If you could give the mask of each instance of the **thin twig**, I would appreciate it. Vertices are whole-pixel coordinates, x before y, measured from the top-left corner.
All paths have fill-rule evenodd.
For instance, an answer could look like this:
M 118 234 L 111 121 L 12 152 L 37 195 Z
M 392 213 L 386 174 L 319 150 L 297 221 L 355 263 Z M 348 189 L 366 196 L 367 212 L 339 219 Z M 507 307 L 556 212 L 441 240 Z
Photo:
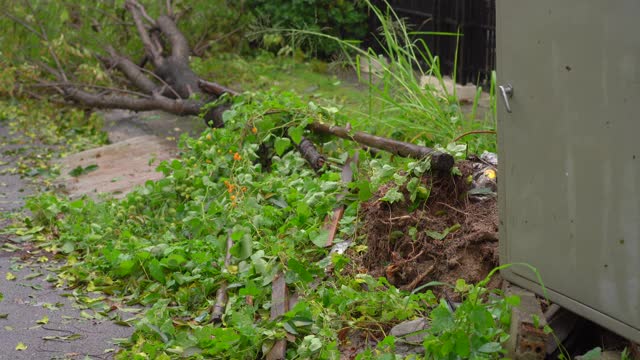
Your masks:
M 151 26 L 155 26 L 155 21 L 147 14 L 146 10 L 142 4 L 135 0 L 130 0 L 138 9 L 145 20 L 147 20 Z
M 402 288 L 406 291 L 411 291 L 415 289 L 420 283 L 434 271 L 436 263 L 434 263 L 424 272 L 415 278 L 412 282 Z
M 171 0 L 166 0 L 166 8 L 167 14 L 169 17 L 173 17 L 173 12 L 171 4 Z
M 141 17 L 143 16 L 140 11 L 140 4 L 133 0 L 127 0 L 125 3 L 125 7 L 131 14 L 133 18 L 144 46 L 149 56 L 156 66 L 160 65 L 162 59 L 160 50 L 156 48 L 150 38 L 149 33 L 145 26 Z
M 459 213 L 463 214 L 467 216 L 469 216 L 469 214 L 465 212 L 447 204 L 442 202 L 438 202 L 436 203 L 444 206 Z

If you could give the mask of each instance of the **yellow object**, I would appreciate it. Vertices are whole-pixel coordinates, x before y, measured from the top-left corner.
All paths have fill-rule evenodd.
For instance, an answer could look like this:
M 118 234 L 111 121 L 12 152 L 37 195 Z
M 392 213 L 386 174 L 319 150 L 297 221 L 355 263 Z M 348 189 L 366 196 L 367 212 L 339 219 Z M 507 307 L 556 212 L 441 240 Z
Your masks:
M 491 180 L 494 180 L 496 177 L 497 176 L 495 171 L 491 169 L 487 169 L 486 171 L 485 169 L 484 175 Z

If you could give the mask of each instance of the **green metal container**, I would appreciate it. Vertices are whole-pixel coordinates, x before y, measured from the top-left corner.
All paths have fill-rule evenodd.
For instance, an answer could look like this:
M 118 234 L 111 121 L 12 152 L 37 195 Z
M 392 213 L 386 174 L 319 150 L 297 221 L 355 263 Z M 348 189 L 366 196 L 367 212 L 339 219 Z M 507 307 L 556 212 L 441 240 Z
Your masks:
M 640 0 L 499 0 L 497 4 L 497 64 L 499 84 L 504 93 L 500 101 L 498 118 L 499 164 L 500 241 L 502 263 L 527 263 L 538 269 L 551 300 L 635 342 L 640 342 L 640 24 Z M 542 290 L 533 272 L 525 267 L 516 265 L 502 272 L 503 278 L 541 294 Z

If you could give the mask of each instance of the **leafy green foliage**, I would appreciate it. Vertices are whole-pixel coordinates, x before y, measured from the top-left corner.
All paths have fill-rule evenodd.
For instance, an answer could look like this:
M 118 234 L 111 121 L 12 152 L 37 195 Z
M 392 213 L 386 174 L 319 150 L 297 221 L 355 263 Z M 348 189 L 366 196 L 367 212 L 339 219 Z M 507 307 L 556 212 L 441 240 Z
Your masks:
M 427 358 L 436 359 L 452 359 L 461 358 L 490 359 L 501 358 L 505 355 L 502 345 L 508 338 L 508 326 L 510 322 L 510 308 L 519 304 L 519 298 L 515 296 L 505 298 L 498 296 L 492 296 L 485 287 L 489 280 L 489 277 L 476 286 L 467 284 L 462 280 L 458 280 L 455 286 L 455 291 L 461 294 L 465 300 L 453 311 L 444 299 L 430 312 L 431 323 L 430 334 L 423 340 Z
M 26 224 L 43 232 L 38 236 L 48 250 L 66 254 L 69 260 L 61 270 L 59 281 L 93 291 L 103 291 L 120 298 L 123 303 L 145 305 L 150 308 L 138 322 L 136 331 L 123 358 L 142 353 L 151 358 L 190 356 L 253 359 L 287 332 L 297 337 L 291 351 L 303 357 L 320 358 L 335 357 L 338 350 L 337 330 L 347 326 L 356 326 L 378 331 L 378 324 L 388 324 L 421 315 L 435 300 L 432 293 L 410 294 L 400 292 L 383 279 L 374 279 L 369 276 L 342 277 L 340 272 L 349 260 L 313 243 L 327 233 L 321 229 L 325 218 L 338 204 L 336 194 L 343 192 L 338 167 L 330 167 L 318 177 L 291 146 L 299 135 L 310 136 L 302 126 L 311 119 L 330 121 L 338 114 L 319 106 L 310 105 L 291 93 L 262 93 L 237 97 L 232 109 L 225 116 L 226 128 L 206 130 L 199 138 L 182 139 L 182 159 L 162 162 L 158 168 L 166 176 L 159 181 L 147 183 L 121 200 L 106 199 L 100 202 L 85 198 L 69 200 L 44 192 L 26 203 L 33 215 Z M 269 320 L 270 284 L 279 271 L 284 271 L 287 283 L 301 295 L 299 303 L 275 323 Z M 208 324 L 210 306 L 222 281 L 229 284 L 230 299 L 223 318 L 223 326 Z M 339 233 L 342 238 L 354 237 L 357 203 L 346 198 L 347 211 Z M 259 154 L 261 142 L 278 147 L 270 171 L 264 170 Z M 324 152 L 339 159 L 349 144 L 339 139 L 324 142 Z M 377 180 L 370 185 L 377 186 L 399 168 L 416 168 L 415 162 L 400 158 L 387 174 L 373 174 Z M 335 279 L 312 289 L 309 284 L 322 277 L 327 265 L 333 265 Z M 229 233 L 233 241 L 231 265 L 224 266 L 226 240 Z M 359 181 L 366 181 L 369 175 L 364 173 Z M 362 154 L 364 163 L 373 161 Z
M 345 39 L 362 40 L 366 34 L 368 29 L 366 7 L 363 2 L 357 1 L 331 0 L 292 0 L 288 1 L 248 0 L 247 4 L 252 10 L 258 21 L 258 30 L 256 34 L 264 46 L 281 52 L 300 50 L 311 53 L 316 56 L 327 57 L 336 53 L 342 49 L 338 44 L 329 40 L 315 37 L 301 36 L 276 30 L 299 29 L 325 33 Z

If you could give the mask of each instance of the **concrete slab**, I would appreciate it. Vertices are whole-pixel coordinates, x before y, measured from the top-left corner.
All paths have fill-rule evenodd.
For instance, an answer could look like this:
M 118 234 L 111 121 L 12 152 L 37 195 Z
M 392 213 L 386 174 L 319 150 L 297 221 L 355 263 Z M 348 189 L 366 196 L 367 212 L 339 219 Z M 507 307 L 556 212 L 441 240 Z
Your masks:
M 192 116 L 179 116 L 160 111 L 155 111 L 135 112 L 127 110 L 110 110 L 102 113 L 104 120 L 104 130 L 108 133 L 109 141 L 112 143 L 123 141 L 135 137 L 145 135 L 154 135 L 174 142 L 179 139 L 180 135 L 184 133 L 194 137 L 199 135 L 207 128 L 202 119 Z
M 177 148 L 174 142 L 152 135 L 133 137 L 113 144 L 89 150 L 68 156 L 59 162 L 61 175 L 57 183 L 63 187 L 65 192 L 72 198 L 84 195 L 95 196 L 100 193 L 109 193 L 116 197 L 122 197 L 136 186 L 144 184 L 147 180 L 159 180 L 163 175 L 155 170 L 160 161 L 171 159 L 177 157 Z M 96 166 L 95 170 L 76 176 L 69 174 L 75 169 L 85 169 Z

